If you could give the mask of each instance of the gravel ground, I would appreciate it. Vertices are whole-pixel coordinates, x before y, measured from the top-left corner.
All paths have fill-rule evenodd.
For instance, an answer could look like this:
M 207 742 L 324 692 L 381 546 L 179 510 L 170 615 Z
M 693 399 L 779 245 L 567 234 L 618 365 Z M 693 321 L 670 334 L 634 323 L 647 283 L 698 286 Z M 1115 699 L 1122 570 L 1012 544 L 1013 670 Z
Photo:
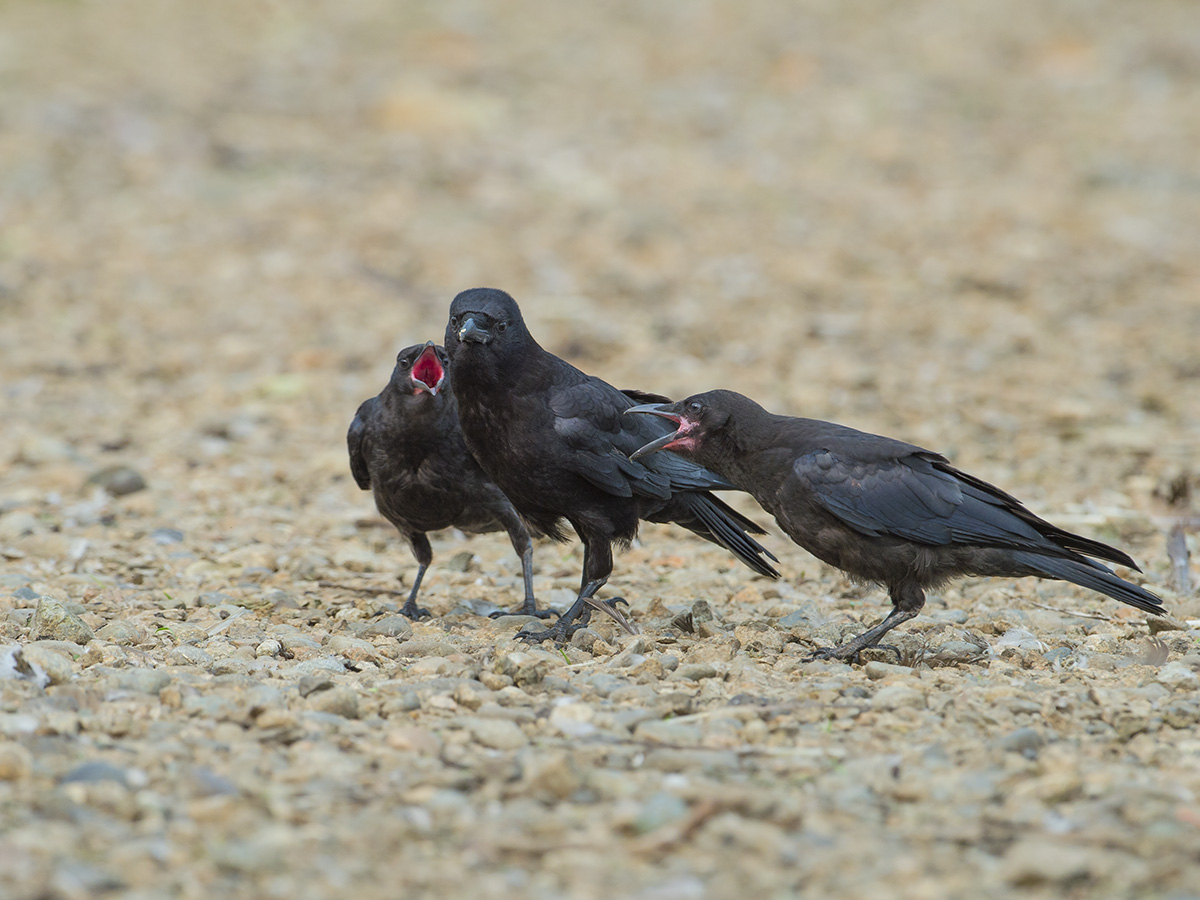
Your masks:
M 0 893 L 7 898 L 625 897 L 1184 898 L 1200 896 L 1200 623 L 1199 570 L 1167 552 L 1173 524 L 1195 556 L 1200 509 L 1200 7 L 1190 0 L 1039 2 L 573 4 L 497 2 L 21 3 L 0 5 Z M 785 579 L 770 583 L 681 531 L 652 525 L 619 560 L 610 591 L 628 596 L 643 634 L 629 638 L 600 622 L 559 652 L 512 641 L 523 620 L 482 615 L 519 599 L 520 565 L 503 535 L 438 534 L 422 600 L 437 617 L 414 625 L 395 615 L 415 566 L 347 472 L 343 434 L 358 402 L 382 387 L 397 348 L 441 334 L 450 297 L 480 283 L 513 291 L 542 344 L 614 383 L 672 394 L 734 386 L 776 410 L 833 419 L 934 447 L 1061 524 L 1128 548 L 1174 615 L 1166 624 L 1067 584 L 970 580 L 941 591 L 899 637 L 903 659 L 877 653 L 861 666 L 804 661 L 807 651 L 885 613 L 882 592 L 852 584 L 772 531 Z M 578 583 L 579 547 L 537 543 L 538 598 L 562 608 Z

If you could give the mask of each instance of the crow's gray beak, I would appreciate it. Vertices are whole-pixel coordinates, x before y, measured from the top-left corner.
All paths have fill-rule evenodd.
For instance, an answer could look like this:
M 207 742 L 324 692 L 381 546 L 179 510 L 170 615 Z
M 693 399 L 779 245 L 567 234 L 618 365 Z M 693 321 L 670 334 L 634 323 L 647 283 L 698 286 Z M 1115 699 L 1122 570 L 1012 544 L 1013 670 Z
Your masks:
M 670 404 L 644 404 L 627 409 L 624 413 L 635 413 L 656 415 L 674 422 L 678 426 L 681 420 L 678 414 L 670 410 Z M 661 450 L 676 439 L 680 435 L 677 430 L 648 443 L 631 454 L 629 458 L 634 460 Z
M 476 321 L 474 317 L 468 316 L 461 325 L 458 331 L 458 337 L 461 342 L 474 342 L 486 344 L 491 342 L 492 338 L 492 333 L 481 327 Z

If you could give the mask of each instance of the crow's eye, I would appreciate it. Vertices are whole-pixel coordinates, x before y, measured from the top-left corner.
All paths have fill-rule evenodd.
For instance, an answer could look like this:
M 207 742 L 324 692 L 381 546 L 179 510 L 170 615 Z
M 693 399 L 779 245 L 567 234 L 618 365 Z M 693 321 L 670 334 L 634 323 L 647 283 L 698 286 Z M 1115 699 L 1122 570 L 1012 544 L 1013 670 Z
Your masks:
M 451 316 L 449 320 L 449 328 L 453 329 L 457 328 L 458 324 L 458 316 Z
M 700 401 L 693 401 L 688 404 L 688 408 L 689 412 L 695 413 L 699 413 L 702 411 L 703 407 Z
M 409 368 L 411 364 L 411 361 L 406 359 L 401 359 L 397 361 L 400 368 L 405 369 Z
M 498 324 L 497 329 L 501 334 L 506 331 L 508 326 L 508 322 L 503 321 Z

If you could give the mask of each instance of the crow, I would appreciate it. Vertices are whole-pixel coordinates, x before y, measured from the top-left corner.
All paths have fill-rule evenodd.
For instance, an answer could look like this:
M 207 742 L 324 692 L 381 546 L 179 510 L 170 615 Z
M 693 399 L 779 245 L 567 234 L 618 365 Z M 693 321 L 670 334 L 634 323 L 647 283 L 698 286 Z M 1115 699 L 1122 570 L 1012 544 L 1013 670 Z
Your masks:
M 880 623 L 837 647 L 819 648 L 813 657 L 849 659 L 877 643 L 891 629 L 917 615 L 925 603 L 924 591 L 962 575 L 1016 577 L 1029 576 L 1068 581 L 1099 592 L 1156 616 L 1165 614 L 1159 597 L 1122 579 L 1088 555 L 1141 571 L 1127 554 L 1106 544 L 1065 531 L 1033 514 L 1015 498 L 987 482 L 954 468 L 944 456 L 911 444 L 827 422 L 772 414 L 750 399 L 733 391 L 715 390 L 669 404 L 644 404 L 627 410 L 668 419 L 677 427 L 631 454 L 639 462 L 664 449 L 683 455 L 714 471 L 754 497 L 796 543 L 821 560 L 859 580 L 886 585 L 894 608 Z
M 758 574 L 779 577 L 763 556 L 774 557 L 746 533 L 763 534 L 762 529 L 708 492 L 731 485 L 704 468 L 669 452 L 644 463 L 629 461 L 628 454 L 670 429 L 663 422 L 622 416 L 625 410 L 653 395 L 621 391 L 544 350 L 531 335 L 513 298 L 501 290 L 481 288 L 461 292 L 452 302 L 444 341 L 450 358 L 451 383 L 466 444 L 489 478 L 502 489 L 534 532 L 565 541 L 564 519 L 573 527 L 583 544 L 584 556 L 580 590 L 574 605 L 547 631 L 520 633 L 524 641 L 566 640 L 577 625 L 587 624 L 593 608 L 614 614 L 622 597 L 600 602 L 594 595 L 607 582 L 613 567 L 612 545 L 629 546 L 641 520 L 676 523 L 728 549 Z
M 458 423 L 455 399 L 447 389 L 446 353 L 431 341 L 401 349 L 389 382 L 382 392 L 360 404 L 347 435 L 351 471 L 360 489 L 372 490 L 377 508 L 409 543 L 419 568 L 402 614 L 415 620 L 430 615 L 428 610 L 417 606 L 416 599 L 425 573 L 432 560 L 432 549 L 425 533 L 453 526 L 471 533 L 505 530 L 522 561 L 525 601 L 514 613 L 545 618 L 551 612 L 537 608 L 532 585 L 532 542 L 529 530 L 501 490 L 486 477 L 466 447 Z

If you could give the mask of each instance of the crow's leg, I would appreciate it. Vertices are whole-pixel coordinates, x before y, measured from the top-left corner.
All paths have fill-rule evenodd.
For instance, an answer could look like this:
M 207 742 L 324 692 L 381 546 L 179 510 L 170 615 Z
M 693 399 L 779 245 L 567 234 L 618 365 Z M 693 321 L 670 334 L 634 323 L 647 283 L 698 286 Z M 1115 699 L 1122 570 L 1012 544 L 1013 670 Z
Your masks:
M 418 571 L 407 601 L 401 609 L 399 613 L 413 620 L 431 617 L 431 612 L 427 609 L 418 606 L 416 601 L 424 575 L 432 560 L 432 550 L 425 533 L 416 533 L 409 538 L 413 553 L 419 565 Z
M 511 614 L 535 616 L 539 618 L 547 618 L 556 614 L 553 610 L 537 608 L 532 582 L 532 543 L 530 535 L 524 523 L 512 508 L 508 506 L 506 510 L 498 511 L 497 515 L 507 532 L 514 548 L 521 557 L 524 586 L 524 600 L 522 606 L 511 611 L 499 610 L 490 614 L 493 618 Z
M 807 660 L 824 659 L 837 659 L 848 660 L 856 658 L 860 651 L 871 647 L 880 646 L 878 642 L 885 634 L 897 626 L 917 616 L 924 605 L 925 599 L 923 590 L 914 582 L 901 582 L 890 587 L 890 595 L 894 605 L 888 616 L 879 623 L 856 637 L 837 646 L 817 648 Z M 886 646 L 891 650 L 900 655 L 896 647 Z
M 588 623 L 593 609 L 598 609 L 610 615 L 620 624 L 627 628 L 631 627 L 615 605 L 618 601 L 624 602 L 622 598 L 615 598 L 610 601 L 599 601 L 594 598 L 595 593 L 606 583 L 611 572 L 613 560 L 610 539 L 605 536 L 596 537 L 581 535 L 584 545 L 584 562 L 580 593 L 573 605 L 547 630 L 532 632 L 520 631 L 516 638 L 530 642 L 540 642 L 551 640 L 560 643 L 566 642 L 574 632 Z

